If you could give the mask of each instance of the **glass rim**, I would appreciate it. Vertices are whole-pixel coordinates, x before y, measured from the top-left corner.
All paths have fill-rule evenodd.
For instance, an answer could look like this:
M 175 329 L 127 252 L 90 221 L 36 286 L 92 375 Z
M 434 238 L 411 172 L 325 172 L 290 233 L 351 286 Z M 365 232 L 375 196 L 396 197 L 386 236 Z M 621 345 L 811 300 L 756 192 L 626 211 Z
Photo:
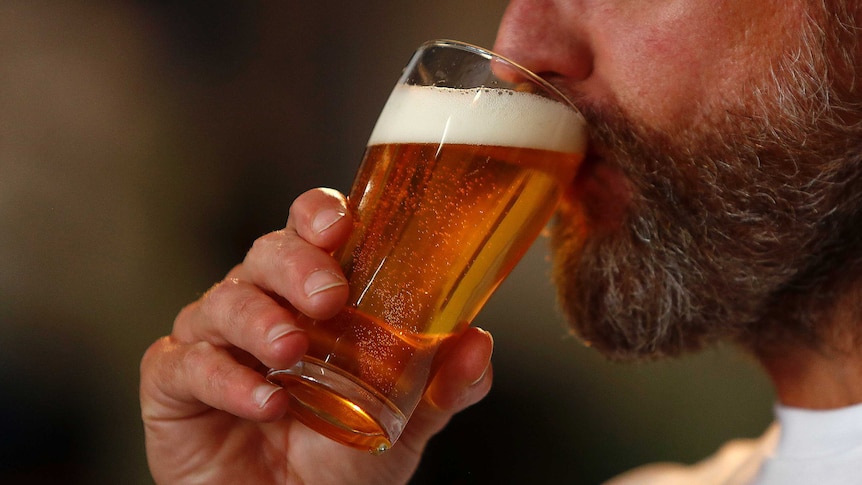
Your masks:
M 522 65 L 512 60 L 489 49 L 467 42 L 451 39 L 444 39 L 435 39 L 424 42 L 420 47 L 420 49 L 433 46 L 439 46 L 450 47 L 474 53 L 488 59 L 498 59 L 514 67 L 523 73 L 531 81 L 533 81 L 552 94 L 557 97 L 575 111 L 581 112 L 569 97 L 548 81 Z

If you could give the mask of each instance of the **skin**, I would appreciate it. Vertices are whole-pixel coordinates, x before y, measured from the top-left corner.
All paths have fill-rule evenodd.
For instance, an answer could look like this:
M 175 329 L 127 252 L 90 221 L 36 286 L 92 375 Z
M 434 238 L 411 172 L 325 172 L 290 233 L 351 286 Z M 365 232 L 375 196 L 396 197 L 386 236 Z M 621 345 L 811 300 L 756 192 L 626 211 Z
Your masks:
M 600 107 L 612 104 L 621 108 L 625 114 L 657 130 L 673 130 L 677 127 L 703 122 L 707 108 L 736 95 L 748 79 L 747 63 L 756 61 L 758 53 L 771 49 L 778 27 L 788 28 L 789 20 L 778 15 L 781 10 L 789 17 L 794 8 L 782 2 L 649 1 L 645 2 L 584 0 L 579 1 L 515 0 L 510 3 L 501 23 L 494 49 L 548 79 L 583 105 Z M 580 173 L 573 194 L 597 211 L 591 219 L 593 231 L 616 231 L 631 195 L 628 182 L 616 167 L 596 162 Z M 756 39 L 756 46 L 745 40 Z
M 298 310 L 317 319 L 334 315 L 347 301 L 347 286 L 337 263 L 328 253 L 345 242 L 352 225 L 343 196 L 330 190 L 317 189 L 306 193 L 293 202 L 286 228 L 258 239 L 243 262 L 199 300 L 181 310 L 171 334 L 152 344 L 141 362 L 141 403 L 150 469 L 157 483 L 259 483 L 298 484 L 406 482 L 415 469 L 427 440 L 442 428 L 453 414 L 480 400 L 488 392 L 492 378 L 490 359 L 493 343 L 488 332 L 470 328 L 450 350 L 452 356 L 441 365 L 397 445 L 380 457 L 336 444 L 286 417 L 288 398 L 285 392 L 265 381 L 263 373 L 267 367 L 284 368 L 298 361 L 308 346 L 307 336 L 294 324 Z
M 343 276 L 329 252 L 344 243 L 351 226 L 342 195 L 318 188 L 295 200 L 285 229 L 259 238 L 242 262 L 204 296 L 184 309 L 177 317 L 171 334 L 152 344 L 141 362 L 141 402 L 150 468 L 157 483 L 404 483 L 415 469 L 427 440 L 442 428 L 453 414 L 480 400 L 490 388 L 491 335 L 473 328 L 464 334 L 440 368 L 401 440 L 380 458 L 337 445 L 286 418 L 287 395 L 265 382 L 262 373 L 268 367 L 288 367 L 300 358 L 309 342 L 295 324 L 297 311 L 319 319 L 335 314 L 348 297 Z M 758 67 L 785 43 L 787 33 L 798 29 L 801 2 L 782 0 L 724 0 L 513 0 L 502 20 L 495 49 L 549 79 L 586 109 L 600 114 L 611 109 L 654 130 L 674 133 L 683 127 L 709 123 L 730 100 L 742 97 Z M 792 344 L 761 358 L 784 405 L 822 409 L 862 402 L 862 359 L 854 346 L 839 346 L 848 336 L 836 331 L 825 337 L 835 350 L 830 353 Z M 584 209 L 563 214 L 563 224 L 586 224 L 582 235 L 591 238 L 620 231 L 632 200 L 638 195 L 634 185 L 598 145 L 576 179 L 565 205 Z M 855 312 L 830 312 L 831 328 L 849 328 Z M 859 300 L 852 295 L 838 302 L 843 306 Z
M 747 87 L 757 83 L 758 67 L 791 41 L 782 36 L 800 29 L 803 3 L 790 1 L 655 1 L 633 2 L 623 0 L 597 1 L 513 0 L 501 24 L 495 51 L 514 59 L 553 82 L 586 109 L 600 116 L 611 107 L 633 122 L 667 133 L 683 133 L 687 126 L 709 125 L 733 99 L 745 99 Z M 854 322 L 858 322 L 859 285 L 851 285 L 834 303 L 834 311 L 820 315 L 819 327 L 827 329 L 818 348 L 791 341 L 756 355 L 773 381 L 779 400 L 785 405 L 813 409 L 829 409 L 862 402 L 862 364 Z M 563 224 L 586 226 L 586 239 L 619 231 L 635 189 L 617 165 L 605 162 L 611 155 L 598 146 L 576 180 L 566 205 L 581 209 L 563 214 Z

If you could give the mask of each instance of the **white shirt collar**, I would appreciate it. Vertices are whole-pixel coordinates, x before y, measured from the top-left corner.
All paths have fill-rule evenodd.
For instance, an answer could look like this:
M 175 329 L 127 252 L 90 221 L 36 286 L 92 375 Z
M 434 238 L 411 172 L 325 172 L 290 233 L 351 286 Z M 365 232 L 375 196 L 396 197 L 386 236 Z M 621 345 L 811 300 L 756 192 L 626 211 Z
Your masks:
M 862 445 L 862 404 L 830 410 L 811 410 L 784 406 L 779 404 L 775 408 L 776 415 L 781 427 L 780 436 L 776 451 L 777 456 L 792 458 L 807 458 L 820 457 L 840 453 Z

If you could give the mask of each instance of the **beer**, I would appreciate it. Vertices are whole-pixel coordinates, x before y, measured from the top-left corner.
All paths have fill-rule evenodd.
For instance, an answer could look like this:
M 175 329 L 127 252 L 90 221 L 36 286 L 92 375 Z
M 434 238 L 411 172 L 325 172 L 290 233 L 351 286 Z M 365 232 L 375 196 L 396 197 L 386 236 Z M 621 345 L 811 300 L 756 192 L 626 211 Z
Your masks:
M 348 306 L 334 318 L 324 321 L 305 320 L 311 342 L 306 358 L 340 370 L 358 380 L 395 415 L 411 408 L 419 401 L 440 343 L 462 331 L 535 239 L 554 210 L 564 187 L 570 183 L 582 155 L 575 115 L 559 105 L 531 94 L 486 89 L 464 90 L 400 85 L 395 89 L 376 126 L 348 200 L 357 225 L 344 249 L 337 255 L 351 284 Z M 302 392 L 301 405 L 323 409 L 334 421 L 351 422 L 351 428 L 362 430 L 355 446 L 386 449 L 397 436 L 367 415 L 357 412 L 349 399 L 318 398 Z M 553 137 L 541 129 L 544 117 L 555 123 L 560 116 L 572 116 L 567 136 Z M 462 109 L 464 95 L 474 99 L 472 110 Z
M 549 85 L 506 61 L 472 46 L 444 41 L 428 43 L 417 52 L 388 100 L 373 131 L 348 200 L 356 226 L 344 248 L 335 254 L 348 278 L 350 293 L 347 305 L 337 316 L 327 320 L 299 319 L 309 335 L 310 346 L 302 361 L 290 369 L 272 371 L 267 377 L 289 390 L 293 415 L 313 429 L 348 445 L 378 453 L 387 450 L 396 440 L 421 397 L 440 351 L 469 325 L 487 299 L 523 255 L 549 219 L 582 158 L 585 144 L 582 118 Z M 476 88 L 450 88 L 468 77 L 472 86 L 477 75 L 484 76 Z M 457 74 L 450 78 L 446 72 L 454 67 Z
M 376 316 L 411 334 L 445 335 L 470 322 L 498 283 L 507 275 L 541 230 L 555 208 L 563 182 L 568 181 L 578 156 L 535 149 L 476 145 L 447 145 L 442 148 L 429 144 L 386 144 L 370 146 L 367 153 L 369 161 L 360 173 L 360 183 L 351 194 L 351 201 L 356 200 L 357 227 L 341 261 L 351 285 L 350 304 L 361 312 Z M 374 211 L 362 211 L 363 203 L 375 207 Z
M 470 322 L 489 296 L 531 244 L 553 212 L 563 190 L 569 184 L 582 157 L 584 143 L 577 114 L 563 106 L 536 95 L 484 88 L 468 90 L 412 86 L 397 86 L 378 120 L 349 198 L 358 225 L 340 258 L 351 285 L 351 305 L 361 312 L 378 317 L 411 334 L 447 335 Z M 548 126 L 564 125 L 555 133 L 548 133 Z M 466 109 L 462 97 L 472 99 Z

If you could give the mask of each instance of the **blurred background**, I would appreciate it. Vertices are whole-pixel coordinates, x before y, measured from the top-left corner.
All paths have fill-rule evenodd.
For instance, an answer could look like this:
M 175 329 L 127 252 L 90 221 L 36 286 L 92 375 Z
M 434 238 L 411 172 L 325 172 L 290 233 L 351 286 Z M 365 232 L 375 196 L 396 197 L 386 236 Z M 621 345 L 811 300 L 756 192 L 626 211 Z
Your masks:
M 149 484 L 137 395 L 139 358 L 152 341 L 169 332 L 176 312 L 221 278 L 259 235 L 283 227 L 291 200 L 306 189 L 323 185 L 346 191 L 379 109 L 413 49 L 425 39 L 448 37 L 490 46 L 506 3 L 499 0 L 408 2 L 403 0 L 234 2 L 0 0 L 0 483 Z M 727 438 L 758 435 L 768 423 L 774 396 L 756 366 L 728 347 L 678 361 L 635 365 L 611 364 L 567 335 L 550 287 L 544 242 L 540 240 L 475 323 L 495 333 L 495 387 L 486 400 L 459 416 L 430 445 L 414 484 L 552 482 L 593 484 L 647 461 L 691 462 L 711 453 Z

